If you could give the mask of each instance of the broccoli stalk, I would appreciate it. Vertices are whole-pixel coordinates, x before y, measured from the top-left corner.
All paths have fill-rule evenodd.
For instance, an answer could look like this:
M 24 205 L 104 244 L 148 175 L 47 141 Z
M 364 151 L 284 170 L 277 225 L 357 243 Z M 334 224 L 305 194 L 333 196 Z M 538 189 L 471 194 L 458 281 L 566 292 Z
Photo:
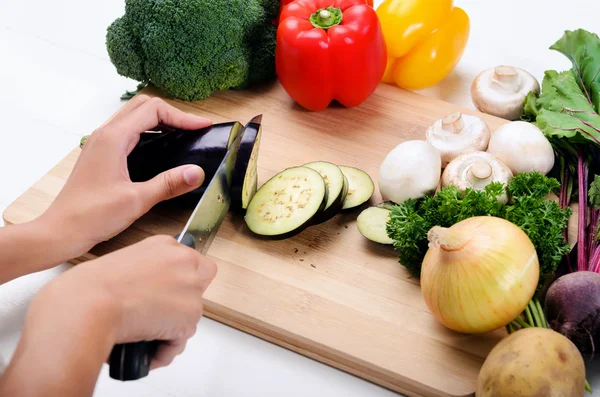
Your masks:
M 119 74 L 145 84 L 152 84 L 174 98 L 189 101 L 202 100 L 216 91 L 246 87 L 275 78 L 275 29 L 272 23 L 279 10 L 279 0 L 126 0 L 125 15 L 116 20 L 108 27 L 106 41 L 109 56 Z

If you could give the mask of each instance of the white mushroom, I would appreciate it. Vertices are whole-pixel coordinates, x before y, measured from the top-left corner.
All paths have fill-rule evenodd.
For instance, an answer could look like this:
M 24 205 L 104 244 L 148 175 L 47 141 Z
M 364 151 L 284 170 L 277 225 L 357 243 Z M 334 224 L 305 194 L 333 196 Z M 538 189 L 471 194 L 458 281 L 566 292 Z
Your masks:
M 529 92 L 533 92 L 537 95 L 540 90 L 539 82 L 528 72 L 520 68 L 509 66 L 499 66 L 481 72 L 474 81 L 471 88 L 471 92 L 472 100 L 476 108 L 482 112 L 510 120 L 519 120 L 523 109 L 524 100 Z
M 554 152 L 550 143 L 541 130 L 533 124 L 521 121 L 515 121 L 504 125 L 492 134 L 488 148 L 488 152 L 496 156 L 509 167 L 514 174 L 537 171 L 545 175 L 553 168 L 555 160 Z
M 484 151 L 487 149 L 490 137 L 490 131 L 484 120 L 476 116 L 456 112 L 446 116 L 442 119 L 438 120 L 429 127 L 426 133 L 426 141 L 440 151 L 442 162 L 442 166 L 446 166 L 449 162 L 460 155 L 476 151 Z
M 441 175 L 441 157 L 439 151 L 425 141 L 417 140 L 402 142 L 388 154 L 382 163 L 379 172 L 379 187 L 384 200 L 388 200 L 399 204 L 411 198 L 416 199 L 433 194 L 439 183 Z
M 448 164 L 442 176 L 442 187 L 452 186 L 456 186 L 459 190 L 464 191 L 468 188 L 478 190 L 482 190 L 488 185 L 494 182 L 500 182 L 506 185 L 513 177 L 511 170 L 497 158 L 489 153 L 480 151 L 465 154 L 458 157 Z M 506 192 L 498 198 L 499 202 L 505 203 L 509 200 Z

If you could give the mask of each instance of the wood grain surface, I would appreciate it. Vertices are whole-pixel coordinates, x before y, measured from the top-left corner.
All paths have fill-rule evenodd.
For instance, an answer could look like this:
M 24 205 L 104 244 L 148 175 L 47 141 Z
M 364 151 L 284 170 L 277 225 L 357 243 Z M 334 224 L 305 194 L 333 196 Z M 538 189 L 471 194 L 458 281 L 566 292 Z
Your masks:
M 205 294 L 206 316 L 409 396 L 467 396 L 473 394 L 477 375 L 487 353 L 505 334 L 503 330 L 481 336 L 463 335 L 449 331 L 439 324 L 428 311 L 420 292 L 418 280 L 410 278 L 391 248 L 370 243 L 358 233 L 355 222 L 358 211 L 337 216 L 326 223 L 312 227 L 292 239 L 271 241 L 251 235 L 241 217 L 228 215 L 208 253 L 218 264 L 218 276 Z M 263 134 L 259 157 L 259 185 L 284 168 L 318 160 L 359 167 L 369 173 L 376 183 L 379 165 L 389 151 L 404 140 L 424 139 L 426 126 L 453 111 L 475 112 L 383 84 L 361 107 L 350 109 L 334 106 L 320 113 L 310 113 L 295 105 L 278 83 L 268 86 L 256 90 L 218 93 L 206 100 L 192 103 L 168 101 L 179 108 L 209 117 L 215 122 L 238 120 L 244 124 L 257 114 L 263 114 Z M 4 211 L 4 219 L 7 224 L 23 223 L 36 218 L 48 207 L 63 185 L 76 161 L 80 150 L 76 149 Z M 75 263 L 102 255 L 156 234 L 174 235 L 180 232 L 191 211 L 169 210 L 157 207 L 120 235 L 96 247 L 82 258 L 73 259 Z M 506 121 L 482 115 L 493 131 Z M 381 199 L 377 188 L 371 203 L 378 203 Z M 146 88 L 145 94 L 159 96 L 158 92 Z

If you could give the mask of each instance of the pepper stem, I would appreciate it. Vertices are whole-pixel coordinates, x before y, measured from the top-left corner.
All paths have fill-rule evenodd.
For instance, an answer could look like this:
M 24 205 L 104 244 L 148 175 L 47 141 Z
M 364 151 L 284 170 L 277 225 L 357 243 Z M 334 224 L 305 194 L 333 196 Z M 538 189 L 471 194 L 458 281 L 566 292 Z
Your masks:
M 313 26 L 317 28 L 327 29 L 333 26 L 340 24 L 342 21 L 343 16 L 342 12 L 340 8 L 333 7 L 329 7 L 320 9 L 311 15 L 309 19 Z

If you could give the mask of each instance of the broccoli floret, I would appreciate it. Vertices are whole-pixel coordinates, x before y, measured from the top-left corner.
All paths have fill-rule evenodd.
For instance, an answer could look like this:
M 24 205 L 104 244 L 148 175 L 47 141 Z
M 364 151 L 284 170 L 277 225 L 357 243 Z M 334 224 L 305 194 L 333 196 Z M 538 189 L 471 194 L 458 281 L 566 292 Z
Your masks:
M 141 49 L 138 43 L 130 32 L 130 28 L 124 18 L 118 18 L 110 25 L 107 31 L 107 43 L 111 44 L 107 46 L 109 55 L 116 67 L 118 73 L 125 76 L 141 82 L 147 80 L 144 70 L 142 58 L 140 57 Z
M 256 35 L 256 39 L 251 41 L 251 53 L 254 55 L 250 57 L 249 71 L 249 75 L 245 82 L 234 88 L 239 89 L 244 89 L 251 85 L 265 82 L 271 80 L 276 73 L 274 58 L 275 60 L 276 26 L 268 26 Z
M 272 79 L 275 75 L 275 29 L 271 23 L 278 10 L 278 0 L 126 0 L 126 14 L 109 26 L 107 34 L 107 47 L 109 55 L 119 74 L 146 83 L 151 83 L 173 97 L 188 101 L 204 99 L 216 91 L 242 87 Z

